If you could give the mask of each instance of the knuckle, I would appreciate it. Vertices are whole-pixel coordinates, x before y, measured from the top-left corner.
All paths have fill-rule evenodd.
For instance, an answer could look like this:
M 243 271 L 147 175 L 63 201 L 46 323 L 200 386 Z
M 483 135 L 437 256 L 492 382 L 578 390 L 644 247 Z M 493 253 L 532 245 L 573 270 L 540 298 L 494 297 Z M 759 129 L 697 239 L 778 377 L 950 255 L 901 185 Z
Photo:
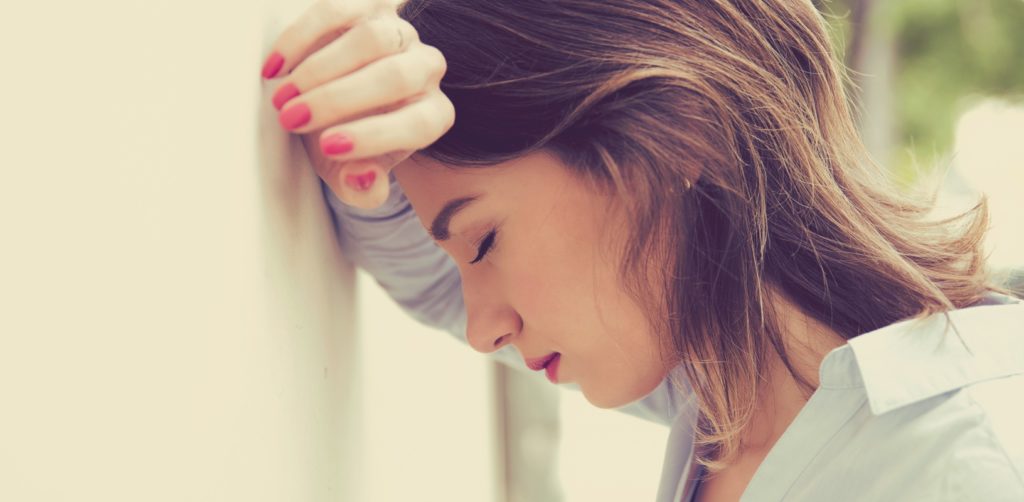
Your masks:
M 409 37 L 410 41 L 415 42 L 419 42 L 420 40 L 419 34 L 417 29 L 410 22 L 405 19 L 399 17 L 395 17 L 394 20 L 397 24 L 397 28 Z
M 444 119 L 443 124 L 443 132 L 447 131 L 454 126 L 455 118 L 455 109 L 454 105 L 448 97 L 442 93 L 438 93 L 439 97 L 437 100 L 441 111 L 441 115 Z
M 407 20 L 401 17 L 395 17 L 392 18 L 395 23 L 402 29 L 406 30 L 408 32 L 413 33 L 418 35 L 416 28 Z
M 413 131 L 421 132 L 422 131 L 428 131 L 432 129 L 436 121 L 435 118 L 431 112 L 431 108 L 424 106 L 410 108 L 411 115 L 409 118 L 409 123 Z
M 393 58 L 394 60 L 391 74 L 393 75 L 392 84 L 397 92 L 403 95 L 407 95 L 418 91 L 421 85 L 422 76 L 422 72 L 418 70 L 417 66 L 406 59 Z
M 447 73 L 447 61 L 440 49 L 430 45 L 423 45 L 423 49 L 426 53 L 426 60 L 427 60 L 431 70 L 431 74 L 439 80 Z
M 380 18 L 376 18 L 361 24 L 363 28 L 363 34 L 366 45 L 370 48 L 379 53 L 383 53 L 394 44 L 394 30 L 390 23 L 386 22 Z

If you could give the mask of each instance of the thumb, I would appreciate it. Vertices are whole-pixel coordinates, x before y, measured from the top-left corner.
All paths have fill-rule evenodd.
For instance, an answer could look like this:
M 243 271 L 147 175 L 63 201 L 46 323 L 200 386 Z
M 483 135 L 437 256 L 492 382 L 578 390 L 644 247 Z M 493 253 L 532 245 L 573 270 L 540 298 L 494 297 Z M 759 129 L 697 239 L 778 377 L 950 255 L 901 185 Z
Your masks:
M 388 200 L 390 193 L 390 183 L 389 174 L 394 167 L 412 155 L 416 150 L 399 150 L 366 159 L 358 159 L 342 163 L 335 171 L 334 180 L 325 180 L 338 199 L 347 204 L 358 208 L 371 209 L 378 207 Z
M 382 156 L 372 158 L 352 160 L 342 164 L 339 169 L 333 170 L 335 175 L 325 180 L 338 199 L 346 204 L 363 209 L 372 209 L 378 207 L 388 200 L 390 188 L 388 177 L 390 167 Z
M 324 156 L 318 144 L 319 131 L 300 135 L 308 157 L 313 168 L 340 201 L 348 205 L 365 209 L 373 209 L 385 203 L 390 195 L 389 174 L 393 167 L 412 155 L 416 150 L 397 150 L 373 157 L 343 161 L 330 159 Z

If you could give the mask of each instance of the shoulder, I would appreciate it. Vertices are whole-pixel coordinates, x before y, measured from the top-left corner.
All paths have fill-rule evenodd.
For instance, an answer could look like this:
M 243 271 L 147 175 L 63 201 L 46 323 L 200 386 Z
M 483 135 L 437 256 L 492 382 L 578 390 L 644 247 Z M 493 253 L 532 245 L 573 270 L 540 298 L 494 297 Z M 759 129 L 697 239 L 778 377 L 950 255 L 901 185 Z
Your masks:
M 1024 374 L 977 383 L 880 413 L 873 412 L 866 401 L 830 440 L 817 459 L 828 458 L 815 469 L 815 483 L 821 483 L 822 495 L 837 486 L 847 487 L 858 494 L 855 500 L 1014 501 L 1024 501 L 1024 423 L 1019 396 L 1024 395 Z
M 870 489 L 887 493 L 887 499 L 916 500 L 926 492 L 928 500 L 984 501 L 1024 500 L 1024 303 L 978 306 L 933 316 L 920 321 L 899 323 L 850 340 L 847 354 L 855 357 L 835 358 L 850 363 L 844 366 L 835 363 L 836 373 L 841 367 L 850 373 L 849 382 L 858 383 L 867 404 L 845 430 L 847 442 L 836 457 L 848 459 L 846 475 L 856 471 L 875 481 Z M 899 493 L 910 498 L 888 496 Z
M 948 481 L 945 500 L 955 501 L 1024 501 L 1024 398 L 1024 375 L 1015 375 L 974 384 L 961 390 L 958 396 L 967 410 L 968 423 L 962 423 L 963 433 L 948 456 L 946 470 Z
M 1024 501 L 1024 404 L 1020 401 L 1024 393 L 1024 374 L 1013 377 L 983 382 L 961 390 L 957 397 L 964 407 L 958 437 L 947 449 L 943 468 L 945 481 L 942 501 Z
M 863 384 L 872 412 L 878 415 L 963 388 L 976 387 L 985 382 L 1024 374 L 1024 302 L 1018 301 L 1010 304 L 977 306 L 896 323 L 851 339 L 848 344 L 854 355 L 856 379 Z

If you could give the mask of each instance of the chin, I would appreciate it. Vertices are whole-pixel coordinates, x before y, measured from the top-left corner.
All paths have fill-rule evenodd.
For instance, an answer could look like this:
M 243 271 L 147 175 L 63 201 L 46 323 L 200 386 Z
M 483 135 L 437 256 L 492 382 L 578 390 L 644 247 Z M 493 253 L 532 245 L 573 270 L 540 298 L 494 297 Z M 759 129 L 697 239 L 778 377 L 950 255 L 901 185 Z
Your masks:
M 587 401 L 594 406 L 601 409 L 609 409 L 621 407 L 632 403 L 645 397 L 655 390 L 663 380 L 664 376 L 657 378 L 653 377 L 642 381 L 633 381 L 631 385 L 614 389 L 589 389 L 581 385 L 580 389 Z
M 584 392 L 584 396 L 591 405 L 601 409 L 611 409 L 620 407 L 630 403 L 632 401 L 620 399 L 610 399 L 604 396 L 598 398 Z

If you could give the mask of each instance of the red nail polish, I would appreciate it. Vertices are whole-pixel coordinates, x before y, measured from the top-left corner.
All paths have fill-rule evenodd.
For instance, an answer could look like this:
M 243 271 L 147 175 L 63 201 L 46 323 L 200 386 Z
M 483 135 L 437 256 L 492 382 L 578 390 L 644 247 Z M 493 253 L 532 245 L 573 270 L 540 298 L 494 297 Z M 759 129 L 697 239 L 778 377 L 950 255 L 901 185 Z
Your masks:
M 284 63 L 284 59 L 282 55 L 276 51 L 269 56 L 264 65 L 262 71 L 262 76 L 267 79 L 272 78 L 280 71 Z
M 302 103 L 290 107 L 282 112 L 279 117 L 280 124 L 286 129 L 291 130 L 302 126 L 309 122 L 311 115 L 310 111 L 307 105 Z
M 373 171 L 369 171 L 358 175 L 352 174 L 347 175 L 345 180 L 348 185 L 354 189 L 360 191 L 364 191 L 370 188 L 375 180 L 377 174 Z
M 276 109 L 280 110 L 284 104 L 291 99 L 301 94 L 298 89 L 293 83 L 289 82 L 278 89 L 275 93 L 272 99 L 272 103 Z
M 323 153 L 327 155 L 334 155 L 346 153 L 352 150 L 354 145 L 349 137 L 343 134 L 337 133 L 333 133 L 322 138 L 320 143 Z

